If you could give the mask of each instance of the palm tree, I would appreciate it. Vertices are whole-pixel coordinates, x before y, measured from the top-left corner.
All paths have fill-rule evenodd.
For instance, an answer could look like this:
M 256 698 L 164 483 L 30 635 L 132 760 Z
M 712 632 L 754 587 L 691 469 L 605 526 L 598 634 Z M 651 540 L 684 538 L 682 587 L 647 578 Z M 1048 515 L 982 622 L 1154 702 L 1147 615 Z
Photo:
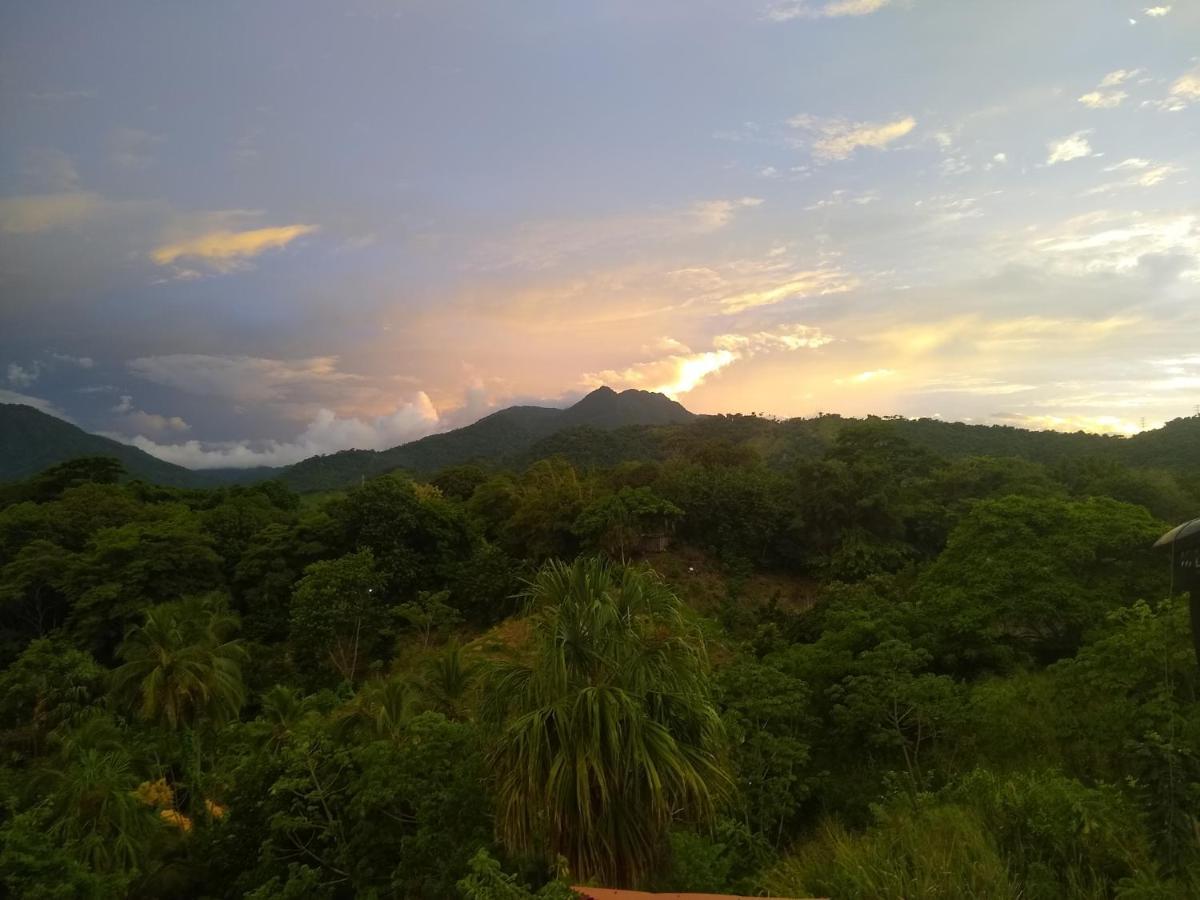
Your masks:
M 304 698 L 294 689 L 277 684 L 262 694 L 260 701 L 260 714 L 251 727 L 251 732 L 272 751 L 276 751 L 288 742 L 307 719 L 313 716 L 314 708 L 310 698 Z
M 497 663 L 484 683 L 482 716 L 494 735 L 490 760 L 496 781 L 498 833 L 510 851 L 564 857 L 576 876 L 619 886 L 638 885 L 660 862 L 668 828 L 675 820 L 708 821 L 730 782 L 719 756 L 724 735 L 709 692 L 705 646 L 677 598 L 647 569 L 616 566 L 594 558 L 546 564 L 529 587 L 533 646 L 528 660 Z
M 427 702 L 431 708 L 452 719 L 463 719 L 465 715 L 471 690 L 475 683 L 479 670 L 478 662 L 470 659 L 456 641 L 451 641 L 443 650 L 428 661 L 422 674 L 421 689 Z
M 394 677 L 376 679 L 363 683 L 349 702 L 334 712 L 333 717 L 336 731 L 343 736 L 358 734 L 364 735 L 369 739 L 399 740 L 415 712 L 416 692 L 411 684 L 404 677 Z
M 151 839 L 157 828 L 155 813 L 136 798 L 134 789 L 138 783 L 125 750 L 86 748 L 57 765 L 43 770 L 42 776 L 49 790 L 50 832 L 58 840 L 75 846 L 76 851 L 90 867 L 99 872 L 125 872 L 139 868 Z
M 144 624 L 130 628 L 117 654 L 125 662 L 114 673 L 113 689 L 117 695 L 135 698 L 141 718 L 175 729 L 195 726 L 200 720 L 215 725 L 237 715 L 246 697 L 240 667 L 248 656 L 240 641 L 232 638 L 239 620 L 211 596 L 161 604 L 146 611 Z

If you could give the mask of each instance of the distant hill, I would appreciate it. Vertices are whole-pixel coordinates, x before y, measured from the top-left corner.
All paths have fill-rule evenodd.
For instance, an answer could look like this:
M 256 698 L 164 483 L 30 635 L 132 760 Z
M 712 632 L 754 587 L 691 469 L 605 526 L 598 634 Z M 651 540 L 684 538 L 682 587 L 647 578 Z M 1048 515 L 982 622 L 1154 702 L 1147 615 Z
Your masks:
M 278 478 L 301 492 L 338 489 L 395 469 L 425 476 L 444 467 L 472 462 L 517 469 L 543 457 L 562 456 L 581 466 L 613 465 L 621 462 L 692 458 L 713 445 L 744 448 L 775 467 L 821 456 L 844 427 L 863 421 L 834 415 L 783 421 L 744 415 L 698 416 L 661 394 L 632 390 L 618 393 L 604 386 L 566 409 L 520 406 L 500 410 L 468 426 L 382 451 L 352 450 L 309 458 L 289 467 L 195 471 L 161 461 L 133 447 L 88 432 L 27 406 L 0 405 L 0 482 L 24 478 L 62 461 L 83 456 L 115 456 L 133 477 L 169 486 L 201 487 Z M 1009 426 L 968 424 L 929 419 L 877 419 L 906 439 L 947 459 L 975 455 L 1019 457 L 1046 464 L 1097 458 L 1139 466 L 1168 469 L 1200 479 L 1200 416 L 1176 419 L 1161 428 L 1125 438 L 1076 432 L 1029 431 Z
M 502 463 L 522 454 L 539 440 L 567 428 L 586 427 L 603 431 L 629 426 L 664 426 L 691 422 L 699 417 L 662 394 L 636 390 L 617 391 L 601 386 L 567 409 L 526 406 L 509 407 L 481 419 L 471 425 L 428 437 L 384 451 L 353 450 L 304 460 L 284 470 L 279 477 L 299 492 L 343 487 L 358 480 L 398 469 L 427 474 L 448 466 L 472 462 Z
M 749 448 L 768 464 L 778 466 L 821 456 L 843 428 L 864 421 L 835 415 L 782 421 L 746 415 L 699 416 L 689 422 L 665 427 L 629 426 L 603 432 L 586 426 L 563 429 L 538 440 L 513 461 L 521 463 L 558 455 L 580 466 L 609 466 L 624 462 L 664 460 L 673 457 L 694 458 L 700 448 L 717 444 Z M 1176 419 L 1162 427 L 1127 438 L 1081 432 L 1031 431 L 1008 426 L 968 424 L 930 419 L 874 419 L 909 441 L 947 459 L 975 456 L 1018 457 L 1045 464 L 1087 459 L 1105 459 L 1137 466 L 1167 469 L 1200 477 L 1200 416 Z
M 87 456 L 115 457 L 132 477 L 163 485 L 177 487 L 206 487 L 223 480 L 221 476 L 192 470 L 160 460 L 136 448 L 105 437 L 89 433 L 74 425 L 26 405 L 0 404 L 0 481 L 12 481 L 26 478 L 64 461 Z

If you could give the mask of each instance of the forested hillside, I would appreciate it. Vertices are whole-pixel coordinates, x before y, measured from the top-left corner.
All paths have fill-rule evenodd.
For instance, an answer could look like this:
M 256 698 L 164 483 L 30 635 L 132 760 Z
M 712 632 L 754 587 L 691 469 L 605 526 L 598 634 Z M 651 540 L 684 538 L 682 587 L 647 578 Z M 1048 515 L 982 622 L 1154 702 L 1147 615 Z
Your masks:
M 1168 561 L 1150 546 L 1164 530 L 1200 513 L 1196 418 L 1129 440 L 889 420 L 856 422 L 829 416 L 784 424 L 756 417 L 714 417 L 655 426 L 560 429 L 512 456 L 513 467 L 458 464 L 427 473 L 382 475 L 346 490 L 303 497 L 277 481 L 212 489 L 177 489 L 129 479 L 109 460 L 70 461 L 0 491 L 0 882 L 12 897 L 569 898 L 569 883 L 800 897 L 1162 898 L 1200 895 L 1200 679 L 1183 598 L 1168 598 Z
M 25 405 L 0 403 L 0 482 L 26 478 L 56 464 L 79 458 L 102 456 L 117 459 L 131 476 L 162 485 L 178 487 L 205 487 L 222 483 L 259 480 L 259 470 L 230 470 L 198 472 L 159 459 L 137 448 L 106 437 L 89 433 L 72 424 Z

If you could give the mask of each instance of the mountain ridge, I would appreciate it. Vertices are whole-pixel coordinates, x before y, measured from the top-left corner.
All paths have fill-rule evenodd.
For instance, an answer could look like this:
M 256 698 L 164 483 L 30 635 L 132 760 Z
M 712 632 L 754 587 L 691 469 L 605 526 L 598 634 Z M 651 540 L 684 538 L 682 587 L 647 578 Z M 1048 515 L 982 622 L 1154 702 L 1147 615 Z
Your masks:
M 680 424 L 697 418 L 679 403 L 662 394 L 631 389 L 619 392 L 605 386 L 596 389 L 568 407 L 513 406 L 498 410 L 466 426 L 431 435 L 381 451 L 352 449 L 311 457 L 289 466 L 248 469 L 195 470 L 161 460 L 135 447 L 84 430 L 71 423 L 25 405 L 0 404 L 0 482 L 22 479 L 60 462 L 83 456 L 110 456 L 119 460 L 131 476 L 173 487 L 202 487 L 278 478 L 300 492 L 343 487 L 362 479 L 400 468 L 422 474 L 450 465 L 476 461 L 493 462 L 518 453 L 561 428 L 584 426 L 609 429 L 632 425 Z
M 471 463 L 518 468 L 546 456 L 560 456 L 584 466 L 693 457 L 707 445 L 741 446 L 774 466 L 786 466 L 797 460 L 821 456 L 842 428 L 862 420 L 834 416 L 778 421 L 749 415 L 700 416 L 661 394 L 634 390 L 619 392 L 603 386 L 566 408 L 515 406 L 497 410 L 471 424 L 380 451 L 353 449 L 311 457 L 287 467 L 232 470 L 193 470 L 160 460 L 134 447 L 100 436 L 27 406 L 0 404 L 0 482 L 22 479 L 59 462 L 82 456 L 110 456 L 119 459 L 131 476 L 167 486 L 200 488 L 278 479 L 300 492 L 339 489 L 397 469 L 422 477 L 449 466 Z M 1173 419 L 1162 427 L 1127 438 L 1078 432 L 1031 431 L 1010 426 L 969 424 L 928 419 L 866 418 L 892 427 L 898 436 L 948 459 L 975 455 L 1021 457 L 1035 462 L 1094 459 L 1183 471 L 1200 479 L 1200 416 Z

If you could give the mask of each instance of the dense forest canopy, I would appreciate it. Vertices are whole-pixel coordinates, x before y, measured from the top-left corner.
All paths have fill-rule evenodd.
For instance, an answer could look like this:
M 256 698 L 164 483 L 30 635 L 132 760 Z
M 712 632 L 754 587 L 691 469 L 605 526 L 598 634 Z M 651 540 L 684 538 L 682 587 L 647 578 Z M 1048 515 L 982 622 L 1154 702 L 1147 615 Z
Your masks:
M 1199 419 L 1174 422 L 1154 443 L 896 420 L 775 422 L 748 415 L 601 430 L 586 426 L 547 434 L 507 460 L 367 478 L 352 488 L 299 495 L 279 480 L 195 490 L 134 480 L 115 459 L 76 458 L 0 490 L 0 881 L 12 897 L 569 897 L 568 883 L 800 897 L 1176 897 L 1200 894 L 1200 714 L 1185 600 L 1170 597 L 1167 560 L 1150 546 L 1170 526 L 1200 513 Z

